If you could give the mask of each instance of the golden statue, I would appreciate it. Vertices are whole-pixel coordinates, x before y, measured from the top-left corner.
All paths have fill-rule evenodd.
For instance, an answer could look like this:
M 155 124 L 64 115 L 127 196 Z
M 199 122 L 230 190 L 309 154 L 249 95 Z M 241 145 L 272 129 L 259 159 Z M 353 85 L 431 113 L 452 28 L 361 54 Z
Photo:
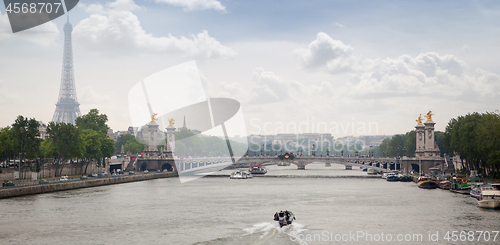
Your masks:
M 175 120 L 176 119 L 172 118 L 168 120 L 169 122 L 168 128 L 169 127 L 174 127 L 174 124 Z
M 150 124 L 156 124 L 156 121 L 159 120 L 155 117 L 157 117 L 157 113 L 153 113 L 151 116 L 151 120 Z
M 418 122 L 418 125 L 424 125 L 422 124 L 422 120 L 421 113 L 416 121 Z
M 432 111 L 429 111 L 426 115 L 425 117 L 427 118 L 427 122 L 433 122 L 432 119 L 432 115 L 435 115 L 430 112 Z

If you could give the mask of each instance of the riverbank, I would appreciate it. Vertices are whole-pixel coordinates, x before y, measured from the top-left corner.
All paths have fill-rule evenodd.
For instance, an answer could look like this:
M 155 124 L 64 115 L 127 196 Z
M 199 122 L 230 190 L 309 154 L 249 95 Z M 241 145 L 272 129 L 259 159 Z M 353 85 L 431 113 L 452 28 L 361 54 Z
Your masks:
M 0 188 L 0 199 L 13 197 L 20 196 L 38 194 L 61 191 L 69 190 L 74 189 L 94 187 L 100 186 L 117 184 L 140 181 L 162 178 L 176 177 L 178 173 L 167 172 L 169 173 L 153 173 L 147 174 L 127 175 L 116 177 L 99 178 L 93 179 L 75 181 L 36 185 L 32 186 L 16 187 Z

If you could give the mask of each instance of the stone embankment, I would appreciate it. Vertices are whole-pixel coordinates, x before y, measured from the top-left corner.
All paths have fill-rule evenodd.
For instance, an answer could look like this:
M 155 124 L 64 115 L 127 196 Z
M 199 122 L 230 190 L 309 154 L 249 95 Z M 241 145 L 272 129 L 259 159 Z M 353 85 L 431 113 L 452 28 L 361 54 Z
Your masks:
M 93 187 L 131 182 L 148 180 L 162 178 L 176 177 L 178 175 L 175 173 L 169 172 L 167 173 L 153 173 L 147 174 L 127 175 L 116 177 L 97 178 L 93 179 L 73 181 L 67 182 L 61 182 L 49 184 L 43 184 L 31 186 L 17 187 L 10 187 L 0 188 L 0 198 L 6 198 L 18 196 L 38 194 L 75 189 Z

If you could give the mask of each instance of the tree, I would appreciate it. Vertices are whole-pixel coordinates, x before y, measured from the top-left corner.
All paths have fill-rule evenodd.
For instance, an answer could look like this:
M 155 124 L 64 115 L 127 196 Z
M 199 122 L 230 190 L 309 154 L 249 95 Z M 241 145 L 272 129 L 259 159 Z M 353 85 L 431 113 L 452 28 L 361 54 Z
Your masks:
M 91 109 L 89 113 L 85 115 L 79 117 L 75 120 L 75 124 L 78 128 L 83 129 L 91 129 L 95 131 L 100 132 L 105 135 L 107 134 L 109 128 L 107 124 L 106 123 L 108 120 L 107 115 L 103 114 L 99 114 L 99 111 L 96 109 Z
M 61 175 L 65 163 L 68 159 L 81 157 L 83 156 L 84 146 L 83 142 L 82 137 L 79 130 L 75 126 L 70 123 L 58 123 L 50 122 L 47 127 L 47 135 L 54 147 L 57 153 L 58 161 L 56 165 L 56 174 Z M 60 165 L 62 167 L 59 169 Z
M 120 153 L 121 151 L 122 146 L 124 146 L 128 143 L 132 141 L 136 141 L 136 139 L 134 135 L 130 134 L 121 134 L 117 139 L 115 145 L 115 153 Z M 126 152 L 128 151 L 123 150 Z
M 12 135 L 12 131 L 10 127 L 5 127 L 0 130 L 0 162 L 13 158 L 15 158 L 14 151 L 14 141 Z
M 39 123 L 34 118 L 30 119 L 23 117 L 20 114 L 12 125 L 12 134 L 14 141 L 14 151 L 16 155 L 19 154 L 20 156 L 20 162 L 19 169 L 21 172 L 21 166 L 25 158 L 31 159 L 36 158 L 39 152 L 39 148 L 41 141 L 39 137 Z
M 75 120 L 75 124 L 81 132 L 83 141 L 84 149 L 83 156 L 85 159 L 86 164 L 85 171 L 86 173 L 88 165 L 92 160 L 96 160 L 98 167 L 105 167 L 105 157 L 111 157 L 114 151 L 114 141 L 107 136 L 107 134 L 109 127 L 106 123 L 108 119 L 106 114 L 99 114 L 99 111 L 97 109 L 93 109 L 87 114 L 79 117 Z

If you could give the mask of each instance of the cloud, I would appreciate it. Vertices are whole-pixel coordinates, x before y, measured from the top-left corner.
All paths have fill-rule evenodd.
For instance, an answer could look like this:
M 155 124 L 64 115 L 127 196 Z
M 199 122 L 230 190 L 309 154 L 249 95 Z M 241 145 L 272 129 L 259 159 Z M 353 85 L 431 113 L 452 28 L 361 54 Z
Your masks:
M 337 22 L 334 22 L 335 25 L 341 28 L 345 27 L 345 26 Z
M 299 82 L 292 80 L 288 80 L 269 71 L 264 70 L 264 69 L 260 67 L 255 69 L 252 76 L 252 81 L 257 85 L 252 88 L 251 92 L 251 103 L 262 104 L 278 102 L 283 101 L 291 97 L 291 90 L 296 89 L 300 90 L 303 86 Z
M 297 49 L 293 51 L 299 58 L 303 67 L 311 69 L 322 68 L 326 68 L 330 72 L 337 72 L 349 70 L 352 65 L 353 60 L 352 53 L 353 47 L 346 45 L 341 41 L 332 39 L 327 33 L 319 32 L 315 40 L 310 43 L 307 49 Z
M 99 4 L 85 5 L 82 6 L 85 10 L 92 13 L 91 16 L 81 21 L 74 29 L 73 34 L 75 41 L 88 48 L 101 53 L 110 54 L 119 54 L 123 52 L 151 53 L 155 54 L 162 53 L 197 59 L 230 58 L 236 55 L 236 52 L 232 49 L 223 45 L 218 41 L 210 36 L 206 30 L 190 37 L 175 37 L 171 35 L 160 37 L 156 37 L 142 29 L 140 22 L 137 17 L 130 11 L 140 9 L 132 0 L 118 0 L 105 6 Z
M 55 43 L 55 41 L 59 35 L 59 31 L 56 25 L 51 21 L 24 31 L 16 33 L 12 33 L 12 31 L 9 20 L 7 14 L 3 14 L 0 10 L 0 43 L 10 42 L 14 43 L 21 42 L 28 42 L 36 44 L 45 47 Z
M 473 96 L 477 99 L 485 99 L 492 98 L 500 92 L 500 75 L 479 69 L 471 70 L 465 62 L 453 55 L 441 55 L 435 52 L 421 53 L 414 57 L 404 54 L 397 58 L 377 59 L 363 59 L 355 57 L 352 53 L 353 48 L 338 40 L 334 40 L 324 33 L 320 32 L 315 40 L 310 43 L 307 49 L 298 49 L 294 51 L 303 67 L 307 70 L 315 69 L 325 71 L 337 76 L 341 70 L 349 75 L 348 81 L 339 86 L 338 95 L 346 95 L 361 99 L 383 99 L 391 97 L 441 97 L 456 100 L 463 99 L 463 96 Z M 307 90 L 325 91 L 330 89 L 323 84 L 320 89 L 314 86 Z
M 189 11 L 202 10 L 212 9 L 216 10 L 220 12 L 226 12 L 226 7 L 216 0 L 155 0 L 156 3 L 163 3 L 174 6 L 183 7 L 184 12 L 185 11 Z

